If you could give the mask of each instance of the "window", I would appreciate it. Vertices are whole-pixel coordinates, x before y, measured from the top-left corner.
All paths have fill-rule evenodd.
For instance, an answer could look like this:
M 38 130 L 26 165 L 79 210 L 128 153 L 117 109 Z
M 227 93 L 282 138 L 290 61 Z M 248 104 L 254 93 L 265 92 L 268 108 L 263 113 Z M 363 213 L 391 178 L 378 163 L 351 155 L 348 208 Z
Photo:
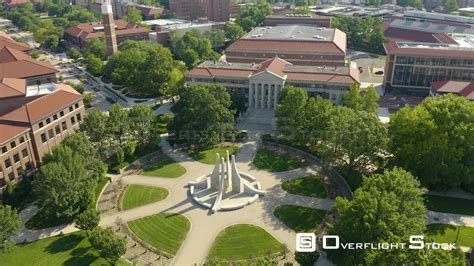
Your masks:
M 45 133 L 42 133 L 41 136 L 42 143 L 43 143 L 47 142 L 47 138 Z
M 0 178 L 0 187 L 4 187 L 6 184 L 6 182 L 4 178 Z
M 64 115 L 64 111 L 60 111 L 60 116 L 63 117 Z
M 18 153 L 17 153 L 12 157 L 14 158 L 14 162 L 17 163 L 20 161 L 20 157 Z
M 71 117 L 71 122 L 73 126 L 75 123 L 75 117 L 73 117 L 75 116 Z
M 19 141 L 21 142 L 19 143 L 24 143 L 25 142 L 25 138 L 23 137 L 24 136 L 20 137 Z
M 67 125 L 65 121 L 64 120 L 61 124 L 62 126 L 62 130 L 64 130 L 62 131 L 67 130 Z
M 58 117 L 57 114 L 54 114 L 53 116 L 53 120 L 57 120 Z
M 10 158 L 9 158 L 5 160 L 4 163 L 6 168 L 10 167 L 11 166 L 11 162 Z
M 79 108 L 79 103 L 76 103 L 75 106 L 76 109 Z
M 14 141 L 13 140 L 10 144 L 12 149 L 16 147 L 16 142 Z
M 54 136 L 54 134 L 53 129 L 49 129 L 51 130 L 48 130 L 49 139 L 53 138 Z
M 27 157 L 28 155 L 28 151 L 26 148 L 22 150 L 22 155 L 23 157 Z
M 26 166 L 26 171 L 28 171 L 28 172 L 32 170 L 32 166 L 31 162 L 27 162 L 25 166 Z
M 74 111 L 73 110 L 73 106 L 70 106 L 69 109 L 70 112 Z
M 7 147 L 5 146 L 3 146 L 1 150 L 3 152 L 1 153 L 6 153 L 7 151 Z
M 43 122 L 40 122 L 39 124 L 39 128 L 42 128 L 44 126 Z
M 11 174 L 10 172 L 8 176 L 10 181 L 12 181 L 16 178 L 14 178 L 14 174 L 12 171 Z
M 47 118 L 46 121 L 47 124 L 50 124 L 51 123 L 51 119 L 49 118 Z
M 18 167 L 20 168 L 17 168 L 17 174 L 18 176 L 22 176 L 23 172 L 23 168 L 22 167 Z
M 55 130 L 56 135 L 57 135 L 61 133 L 60 126 L 58 125 L 56 125 Z
M 82 114 L 77 114 L 76 118 L 77 116 L 77 121 L 80 122 L 82 120 L 81 115 Z

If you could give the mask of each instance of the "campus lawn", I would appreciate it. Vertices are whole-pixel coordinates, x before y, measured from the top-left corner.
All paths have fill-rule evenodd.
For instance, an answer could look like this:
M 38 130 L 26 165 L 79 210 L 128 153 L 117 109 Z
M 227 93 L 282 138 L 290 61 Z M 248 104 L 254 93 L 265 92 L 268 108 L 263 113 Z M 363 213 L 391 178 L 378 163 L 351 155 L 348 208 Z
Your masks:
M 54 214 L 49 213 L 46 208 L 43 208 L 39 210 L 37 214 L 36 214 L 27 221 L 25 225 L 27 229 L 34 230 L 38 230 L 57 226 L 71 223 L 74 221 L 74 217 L 70 217 L 56 218 Z
M 14 246 L 12 251 L 8 253 L 0 254 L 0 265 L 6 265 L 28 266 L 33 265 L 79 265 L 112 265 L 110 262 L 103 258 L 94 250 L 83 232 L 78 232 L 62 236 L 52 237 L 26 244 L 16 245 Z M 130 265 L 125 261 L 120 259 L 116 265 Z
M 177 163 L 173 160 L 169 158 L 167 158 L 159 161 L 152 165 L 144 169 L 144 171 L 140 174 L 145 176 L 164 177 L 173 178 L 181 176 L 185 174 L 186 173 L 186 169 L 179 164 Z
M 227 146 L 225 147 L 216 147 L 204 150 L 194 151 L 189 154 L 193 159 L 202 163 L 207 164 L 215 164 L 216 158 L 216 153 L 219 153 L 221 157 L 225 158 L 226 154 L 226 151 L 229 151 L 229 154 L 232 155 L 236 153 L 238 149 L 238 147 L 232 146 Z
M 451 213 L 466 215 L 474 215 L 474 200 L 465 199 L 449 197 L 430 195 L 424 195 L 425 203 L 428 209 L 428 210 L 440 212 Z
M 427 230 L 426 235 L 432 237 L 435 242 L 448 243 L 455 243 L 460 246 L 469 247 L 474 247 L 474 227 L 457 226 L 444 224 L 427 224 Z
M 268 232 L 261 228 L 253 225 L 243 224 L 239 224 L 228 227 L 217 236 L 209 253 L 208 257 L 209 261 L 214 259 L 221 260 L 243 260 L 264 257 L 270 255 L 276 254 L 282 251 L 282 244 L 280 243 L 272 236 Z
M 280 172 L 287 171 L 299 168 L 303 166 L 301 162 L 293 159 L 286 155 L 265 149 L 261 149 L 257 151 L 254 160 L 253 158 L 253 163 L 258 169 L 262 170 L 266 170 L 272 172 Z
M 159 187 L 155 187 L 139 185 L 128 185 L 122 199 L 121 206 L 122 210 L 126 210 L 134 208 L 151 203 L 160 201 L 166 198 L 169 193 L 167 189 Z
M 282 222 L 287 226 L 297 232 L 313 232 L 316 227 L 322 222 L 324 218 L 327 214 L 327 211 L 304 207 L 291 205 L 278 205 L 274 210 L 274 215 Z
M 179 249 L 189 230 L 191 225 L 189 220 L 184 216 L 178 214 L 164 213 L 157 214 L 128 222 L 128 225 L 132 232 L 136 234 L 139 238 L 157 249 L 173 255 L 175 255 Z
M 109 166 L 109 170 L 112 170 L 113 172 L 117 172 L 121 169 L 125 167 L 139 159 L 147 155 L 157 151 L 161 148 L 160 147 L 155 145 L 145 145 L 147 146 L 142 146 L 136 147 L 135 151 L 132 155 L 128 156 L 126 156 L 124 161 L 121 163 L 117 165 L 113 165 Z
M 327 198 L 327 192 L 321 180 L 321 178 L 313 175 L 303 177 L 285 181 L 282 184 L 282 189 L 289 193 L 299 195 L 312 197 L 323 198 Z

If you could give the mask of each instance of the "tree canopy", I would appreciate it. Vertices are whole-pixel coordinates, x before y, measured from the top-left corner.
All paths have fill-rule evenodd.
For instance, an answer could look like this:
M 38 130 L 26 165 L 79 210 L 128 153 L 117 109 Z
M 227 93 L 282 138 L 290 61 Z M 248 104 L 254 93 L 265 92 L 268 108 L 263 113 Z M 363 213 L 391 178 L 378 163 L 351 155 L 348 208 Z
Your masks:
M 4 205 L 0 204 L 0 252 L 8 252 L 12 244 L 9 239 L 18 233 L 21 227 L 21 223 L 16 211 L 10 207 L 12 206 Z
M 124 16 L 124 19 L 128 22 L 132 23 L 137 24 L 141 23 L 143 20 L 142 14 L 140 10 L 134 7 L 128 9 L 126 16 Z
M 342 105 L 350 108 L 356 111 L 365 111 L 376 114 L 379 106 L 378 102 L 380 98 L 373 85 L 367 87 L 364 94 L 361 93 L 360 89 L 358 84 L 353 83 L 350 88 L 343 96 L 341 102 Z
M 474 186 L 474 144 L 474 103 L 460 96 L 447 95 L 427 99 L 421 104 L 413 108 L 404 108 L 392 115 L 389 126 L 390 138 L 390 152 L 395 155 L 394 163 L 415 174 L 420 180 L 422 184 L 431 188 L 448 188 L 463 185 L 472 191 Z
M 241 26 L 237 24 L 227 22 L 224 27 L 225 37 L 229 43 L 233 43 L 245 34 L 245 32 Z
M 208 147 L 216 144 L 222 140 L 225 133 L 233 129 L 234 117 L 234 110 L 229 110 L 231 103 L 230 96 L 222 85 L 208 85 L 200 84 L 188 87 L 180 93 L 180 99 L 175 107 L 176 115 L 169 125 L 169 130 L 190 143 L 204 147 Z
M 113 231 L 111 227 L 103 228 L 97 227 L 90 233 L 89 240 L 92 246 L 104 257 L 108 259 L 113 262 L 117 261 L 121 256 L 125 254 L 127 248 L 127 244 L 126 239 L 118 235 Z
M 211 41 L 207 38 L 203 37 L 199 31 L 194 29 L 185 33 L 184 35 L 180 36 L 176 34 L 171 34 L 171 44 L 173 52 L 175 58 L 184 62 L 188 68 L 192 68 L 201 62 L 205 60 L 218 59 L 219 55 L 215 53 L 212 49 L 212 45 Z M 221 42 L 223 35 L 222 36 L 216 36 L 221 39 L 216 41 Z
M 340 216 L 330 230 L 330 234 L 339 235 L 341 243 L 351 243 L 355 242 L 370 243 L 406 243 L 407 248 L 410 235 L 420 235 L 425 229 L 425 219 L 426 211 L 419 182 L 408 172 L 400 168 L 395 168 L 391 171 L 387 170 L 382 174 L 377 174 L 364 178 L 362 186 L 356 190 L 351 201 L 338 197 L 334 206 Z M 405 248 L 401 249 L 378 250 L 364 249 L 351 250 L 349 249 L 327 250 L 330 259 L 338 265 L 400 265 L 415 263 L 419 264 L 430 264 L 434 261 L 438 261 L 442 265 L 458 265 L 464 257 L 458 252 L 442 251 L 435 251 L 427 249 L 418 250 Z
M 253 28 L 257 26 L 261 26 L 264 24 L 265 18 L 268 15 L 272 13 L 272 8 L 270 4 L 265 2 L 262 2 L 257 4 L 251 5 L 245 5 L 241 10 L 235 21 L 235 23 L 241 26 L 244 31 L 249 32 Z

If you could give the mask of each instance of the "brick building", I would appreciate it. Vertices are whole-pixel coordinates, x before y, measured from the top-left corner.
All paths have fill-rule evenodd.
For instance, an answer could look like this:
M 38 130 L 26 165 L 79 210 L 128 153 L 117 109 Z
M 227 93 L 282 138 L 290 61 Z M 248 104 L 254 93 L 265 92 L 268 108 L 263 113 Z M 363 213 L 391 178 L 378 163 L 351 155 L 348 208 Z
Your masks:
M 18 79 L 2 78 L 0 82 L 0 192 L 4 190 L 7 183 L 18 181 L 24 174 L 28 174 L 36 170 L 40 166 L 44 154 L 51 152 L 52 148 L 77 129 L 85 114 L 82 96 L 70 86 L 62 84 L 27 85 L 26 80 Z
M 331 18 L 328 16 L 321 16 L 310 14 L 286 14 L 282 15 L 270 15 L 265 18 L 265 26 L 290 25 L 298 24 L 299 25 L 309 25 L 321 27 L 325 27 L 330 28 L 331 26 Z
M 90 40 L 105 37 L 104 26 L 99 22 L 94 22 L 92 23 L 82 23 L 65 29 L 64 34 L 64 39 L 73 45 L 83 49 L 87 46 Z M 115 20 L 115 32 L 118 44 L 126 40 L 149 40 L 148 34 L 152 31 L 150 29 L 131 23 L 129 23 L 123 20 Z
M 170 11 L 174 13 L 177 18 L 186 19 L 195 19 L 201 17 L 208 17 L 212 21 L 220 22 L 224 21 L 228 21 L 230 17 L 231 5 L 230 0 L 174 0 L 170 2 Z
M 296 65 L 329 66 L 345 66 L 346 46 L 346 34 L 340 30 L 321 27 L 302 25 L 280 25 L 273 27 L 257 27 L 232 44 L 227 48 L 225 53 L 227 62 L 236 63 L 260 63 L 270 58 L 278 57 Z

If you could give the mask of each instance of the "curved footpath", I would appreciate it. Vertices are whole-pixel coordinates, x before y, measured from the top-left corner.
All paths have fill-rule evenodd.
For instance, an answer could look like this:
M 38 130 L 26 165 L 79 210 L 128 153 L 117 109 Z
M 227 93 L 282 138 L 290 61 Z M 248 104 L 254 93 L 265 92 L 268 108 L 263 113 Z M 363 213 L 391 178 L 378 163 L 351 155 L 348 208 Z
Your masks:
M 162 148 L 163 152 L 186 168 L 186 172 L 183 176 L 176 178 L 160 178 L 129 174 L 122 175 L 122 182 L 129 184 L 137 184 L 169 188 L 170 194 L 165 200 L 132 209 L 101 217 L 100 226 L 106 226 L 113 225 L 118 218 L 125 222 L 163 212 L 176 213 L 186 216 L 191 221 L 191 228 L 178 253 L 173 260 L 173 265 L 189 265 L 205 262 L 209 250 L 219 232 L 230 225 L 244 223 L 257 225 L 265 229 L 279 241 L 287 246 L 291 252 L 295 252 L 295 232 L 288 228 L 273 215 L 274 208 L 278 205 L 284 204 L 308 207 L 325 210 L 331 210 L 334 202 L 333 200 L 308 197 L 289 194 L 281 189 L 280 184 L 285 180 L 317 173 L 321 168 L 316 164 L 286 172 L 272 173 L 256 169 L 251 163 L 259 145 L 259 135 L 251 132 L 249 141 L 241 146 L 236 156 L 236 161 L 240 171 L 248 173 L 258 179 L 267 194 L 252 204 L 238 210 L 227 212 L 219 212 L 212 214 L 198 205 L 189 197 L 187 183 L 202 175 L 210 173 L 213 169 L 213 165 L 208 165 L 195 161 L 186 154 L 171 147 L 167 141 L 162 140 Z M 78 231 L 72 224 L 38 231 L 33 231 L 23 228 L 16 240 L 22 242 L 25 238 L 30 241 L 70 232 Z M 428 212 L 427 223 L 446 223 L 458 225 L 474 226 L 474 216 L 464 216 L 452 214 Z M 35 214 L 38 210 L 32 207 L 21 211 L 20 216 L 23 223 Z

